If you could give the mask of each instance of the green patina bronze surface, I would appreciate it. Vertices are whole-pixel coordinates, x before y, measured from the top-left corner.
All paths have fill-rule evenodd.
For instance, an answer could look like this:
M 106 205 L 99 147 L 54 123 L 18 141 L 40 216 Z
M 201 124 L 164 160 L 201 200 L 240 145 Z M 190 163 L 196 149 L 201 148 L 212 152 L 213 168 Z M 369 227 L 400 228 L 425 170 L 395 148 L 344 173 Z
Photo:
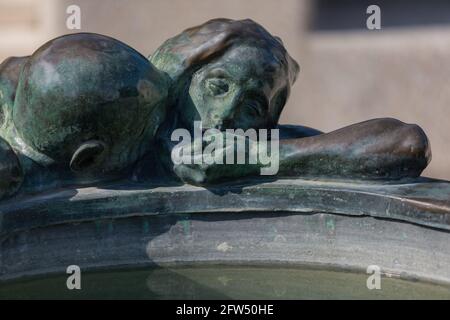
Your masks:
M 60 181 L 84 183 L 124 175 L 140 157 L 149 152 L 157 129 L 164 118 L 168 87 L 168 78 L 152 66 L 147 59 L 125 44 L 105 36 L 84 33 L 60 37 L 45 44 L 29 57 L 4 61 L 2 66 L 0 82 L 2 95 L 2 125 L 0 134 L 12 147 L 22 162 L 27 186 L 31 188 Z
M 93 270 L 182 265 L 204 265 L 200 273 L 188 269 L 173 286 L 160 287 L 174 274 L 157 272 L 147 279 L 147 288 L 155 294 L 178 295 L 180 285 L 192 285 L 184 276 L 203 281 L 191 291 L 200 295 L 204 283 L 218 292 L 235 294 L 254 287 L 239 278 L 251 278 L 257 282 L 266 277 L 279 284 L 266 297 L 299 297 L 302 280 L 320 289 L 322 283 L 300 276 L 306 272 L 289 272 L 289 265 L 362 272 L 375 263 L 381 266 L 383 274 L 406 280 L 431 281 L 445 286 L 383 282 L 383 288 L 396 287 L 398 292 L 384 297 L 405 296 L 409 290 L 422 290 L 423 296 L 448 296 L 450 253 L 450 182 L 418 177 L 432 158 L 428 139 L 420 127 L 389 118 L 370 120 L 327 133 L 307 127 L 279 124 L 279 118 L 299 71 L 299 66 L 288 53 L 282 41 L 251 20 L 216 19 L 186 30 L 162 44 L 148 59 L 120 41 L 102 35 L 85 33 L 67 35 L 49 41 L 28 57 L 9 58 L 0 65 L 0 264 L 1 295 L 21 294 L 25 288 L 32 297 L 36 285 L 51 288 L 66 271 L 67 266 L 75 263 L 88 272 L 86 276 L 101 286 L 117 274 L 89 275 Z M 279 177 L 259 177 L 263 164 L 175 164 L 170 155 L 177 147 L 170 137 L 180 127 L 193 134 L 195 121 L 201 121 L 204 129 L 215 129 L 215 136 L 235 139 L 236 135 L 226 136 L 226 129 L 279 129 Z M 7 285 L 1 281 L 50 274 L 57 277 Z M 203 136 L 182 147 L 191 154 L 207 142 Z M 228 265 L 217 272 L 209 273 L 207 264 Z M 363 275 L 346 276 L 362 284 L 368 296 Z M 256 268 L 235 270 L 229 264 L 247 264 Z M 128 273 L 127 281 L 142 278 L 142 272 Z M 247 157 L 264 145 L 259 143 L 245 151 Z M 340 292 L 338 282 L 325 289 Z M 239 145 L 249 143 L 247 137 L 233 142 Z M 279 266 L 275 269 L 256 269 L 264 266 Z M 327 278 L 333 281 L 341 276 L 334 274 Z M 128 290 L 127 296 L 142 293 Z M 259 293 L 267 288 L 255 287 Z
M 289 55 L 280 39 L 273 36 L 262 27 L 251 20 L 236 21 L 227 19 L 216 19 L 186 30 L 167 41 L 149 58 L 154 65 L 168 74 L 174 82 L 171 89 L 169 105 L 176 115 L 172 129 L 181 127 L 192 130 L 193 121 L 201 121 L 204 128 L 215 128 L 221 131 L 226 129 L 275 128 L 299 69 L 298 65 Z M 306 128 L 299 127 L 295 130 L 291 127 L 277 126 L 280 130 L 280 167 L 279 176 L 303 176 L 370 179 L 394 179 L 419 176 L 430 160 L 431 153 L 426 135 L 418 126 L 406 124 L 394 119 L 374 119 L 325 134 Z M 205 184 L 235 179 L 242 176 L 259 174 L 258 167 L 235 165 L 183 165 L 174 165 L 174 172 L 186 183 Z M 163 132 L 161 140 L 167 140 L 167 132 Z
M 152 183 L 108 182 L 96 187 L 66 188 L 7 200 L 0 204 L 0 282 L 27 276 L 46 278 L 51 274 L 66 275 L 67 265 L 78 264 L 83 271 L 83 277 L 91 270 L 161 266 L 174 264 L 204 266 L 208 264 L 268 266 L 281 270 L 290 265 L 364 272 L 369 265 L 378 264 L 385 274 L 411 280 L 424 280 L 450 285 L 450 182 L 421 178 L 408 181 L 386 182 L 315 181 L 298 179 L 282 179 L 270 182 L 257 179 L 205 188 L 189 185 Z M 364 281 L 359 284 L 367 291 Z M 64 281 L 61 285 L 67 291 Z
M 194 184 L 205 185 L 258 174 L 262 164 L 250 165 L 174 165 L 170 157 L 174 145 L 169 137 L 175 128 L 184 128 L 192 132 L 194 121 L 201 121 L 204 129 L 217 129 L 220 136 L 225 129 L 280 129 L 280 176 L 321 177 L 344 179 L 394 179 L 418 177 L 432 157 L 426 134 L 417 125 L 410 125 L 394 119 L 375 119 L 327 133 L 304 127 L 278 125 L 279 118 L 299 71 L 299 66 L 288 53 L 281 40 L 251 20 L 216 19 L 186 30 L 168 40 L 148 59 L 120 41 L 101 35 L 84 33 L 63 36 L 46 43 L 29 57 L 7 59 L 0 67 L 0 163 L 0 198 L 15 194 L 22 182 L 22 192 L 34 191 L 70 184 L 87 184 L 114 178 L 148 180 L 157 177 L 167 180 L 173 178 Z M 194 141 L 185 147 L 187 151 L 203 141 Z

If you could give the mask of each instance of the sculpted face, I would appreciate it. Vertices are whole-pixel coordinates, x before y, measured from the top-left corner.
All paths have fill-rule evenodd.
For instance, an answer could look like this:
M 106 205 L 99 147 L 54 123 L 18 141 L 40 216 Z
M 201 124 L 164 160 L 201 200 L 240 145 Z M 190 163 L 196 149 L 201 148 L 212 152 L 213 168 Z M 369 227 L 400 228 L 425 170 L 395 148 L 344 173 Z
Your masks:
M 282 65 L 270 51 L 261 48 L 246 46 L 239 46 L 228 51 L 218 59 L 204 66 L 194 73 L 188 89 L 185 93 L 186 97 L 180 100 L 184 105 L 180 108 L 186 127 L 192 126 L 194 121 L 202 121 L 203 129 L 216 128 L 220 130 L 237 128 L 248 129 L 269 128 L 275 126 L 282 108 L 287 98 L 288 90 L 288 80 Z

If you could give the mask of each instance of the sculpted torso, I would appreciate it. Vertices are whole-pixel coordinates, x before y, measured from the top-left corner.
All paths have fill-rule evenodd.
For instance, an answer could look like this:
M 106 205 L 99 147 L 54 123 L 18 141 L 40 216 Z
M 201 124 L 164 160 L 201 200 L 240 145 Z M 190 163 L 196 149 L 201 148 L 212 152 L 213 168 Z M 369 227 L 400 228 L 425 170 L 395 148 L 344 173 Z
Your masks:
M 227 181 L 258 174 L 263 164 L 175 164 L 170 157 L 176 144 L 171 138 L 174 129 L 183 128 L 193 133 L 195 121 L 200 121 L 204 130 L 215 129 L 214 135 L 229 139 L 225 129 L 279 129 L 279 176 L 318 177 L 348 179 L 396 179 L 419 176 L 430 160 L 431 155 L 426 135 L 418 126 L 403 123 L 394 119 L 376 119 L 356 124 L 328 133 L 300 126 L 282 126 L 277 123 L 299 71 L 298 65 L 288 54 L 281 41 L 251 20 L 240 21 L 217 19 L 185 31 L 167 41 L 148 59 L 117 40 L 94 34 L 77 34 L 60 37 L 46 44 L 29 57 L 7 59 L 0 67 L 0 103 L 2 107 L 0 135 L 0 197 L 11 196 L 19 190 L 39 190 L 51 186 L 69 184 L 88 184 L 108 179 L 127 178 L 138 180 L 152 179 L 156 176 L 178 179 L 192 184 L 206 184 Z M 195 153 L 195 146 L 207 141 L 193 141 L 182 146 L 182 152 Z M 236 139 L 236 144 L 245 143 L 245 139 Z M 248 148 L 247 153 L 251 154 L 256 149 Z

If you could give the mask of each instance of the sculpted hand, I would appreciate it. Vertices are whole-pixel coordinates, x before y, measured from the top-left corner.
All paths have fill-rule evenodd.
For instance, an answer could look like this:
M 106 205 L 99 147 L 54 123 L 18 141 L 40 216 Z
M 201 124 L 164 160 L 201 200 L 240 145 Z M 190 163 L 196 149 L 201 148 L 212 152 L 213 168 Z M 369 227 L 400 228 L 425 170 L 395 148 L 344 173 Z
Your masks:
M 200 139 L 195 140 L 190 144 L 181 145 L 174 148 L 172 152 L 172 160 L 174 163 L 174 171 L 181 180 L 189 184 L 200 185 L 215 183 L 225 180 L 230 180 L 258 173 L 259 167 L 256 162 L 257 158 L 257 143 L 245 137 L 229 133 L 218 131 L 212 134 L 205 135 Z M 174 157 L 178 157 L 176 162 Z

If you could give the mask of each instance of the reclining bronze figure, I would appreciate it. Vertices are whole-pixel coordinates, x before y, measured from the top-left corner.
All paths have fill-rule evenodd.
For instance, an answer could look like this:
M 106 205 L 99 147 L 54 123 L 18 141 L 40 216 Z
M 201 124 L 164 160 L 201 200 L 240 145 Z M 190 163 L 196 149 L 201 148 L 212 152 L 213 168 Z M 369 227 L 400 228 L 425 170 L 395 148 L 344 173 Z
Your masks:
M 191 28 L 168 40 L 147 59 L 133 49 L 119 41 L 102 35 L 84 33 L 62 36 L 45 44 L 29 57 L 7 59 L 0 66 L 0 198 L 14 195 L 19 189 L 37 191 L 53 186 L 92 184 L 109 179 L 130 178 L 137 180 L 150 179 L 155 170 L 160 175 L 173 176 L 185 182 L 199 185 L 230 181 L 247 176 L 257 175 L 262 164 L 174 164 L 170 157 L 175 145 L 170 138 L 172 130 L 182 128 L 192 132 L 195 121 L 201 121 L 203 129 L 216 129 L 216 135 L 223 135 L 227 129 L 279 129 L 279 176 L 314 177 L 340 179 L 385 179 L 390 180 L 419 176 L 431 159 L 430 146 L 426 135 L 419 126 L 388 118 L 370 120 L 327 133 L 305 127 L 279 124 L 279 118 L 300 69 L 281 41 L 252 20 L 215 19 Z M 195 145 L 205 141 L 194 141 L 183 147 L 184 152 L 194 152 Z M 236 143 L 244 143 L 248 140 L 236 139 Z

